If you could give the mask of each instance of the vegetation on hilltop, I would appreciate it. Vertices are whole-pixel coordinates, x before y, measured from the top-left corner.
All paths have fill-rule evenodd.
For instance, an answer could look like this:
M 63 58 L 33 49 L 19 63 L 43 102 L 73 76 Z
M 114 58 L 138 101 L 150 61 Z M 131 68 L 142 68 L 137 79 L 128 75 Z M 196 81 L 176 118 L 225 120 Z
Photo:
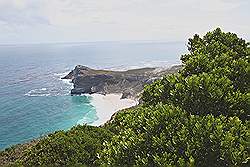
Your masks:
M 147 86 L 144 90 L 142 98 L 147 104 L 152 105 L 162 102 L 179 106 L 192 114 L 205 115 L 210 113 L 214 115 L 237 116 L 244 120 L 248 120 L 250 111 L 250 71 L 249 58 L 250 54 L 249 49 L 249 43 L 237 37 L 237 35 L 232 33 L 224 33 L 218 27 L 215 31 L 209 32 L 201 39 L 197 34 L 191 39 L 189 39 L 188 48 L 190 53 L 182 56 L 181 58 L 184 68 L 176 74 L 166 77 L 152 84 Z
M 240 166 L 248 162 L 247 140 L 249 139 L 249 124 L 245 124 L 237 117 L 226 117 L 221 115 L 217 117 L 210 114 L 205 116 L 191 115 L 180 108 L 172 105 L 166 105 L 158 104 L 158 105 L 151 107 L 140 106 L 133 110 L 119 113 L 115 118 L 110 129 L 117 133 L 111 140 L 104 143 L 104 148 L 101 152 L 99 163 L 102 166 L 157 166 L 199 166 Z
M 79 125 L 74 127 L 68 131 L 58 131 L 52 134 L 50 134 L 45 138 L 38 140 L 40 141 L 30 148 L 26 148 L 21 152 L 21 156 L 15 163 L 9 162 L 11 163 L 6 163 L 6 166 L 23 166 L 27 167 L 40 166 L 95 166 L 94 161 L 98 158 L 97 153 L 102 150 L 104 140 L 110 140 L 113 134 L 109 131 L 103 128 L 84 125 Z M 11 151 L 7 150 L 5 154 L 9 153 Z
M 162 79 L 155 82 L 145 87 L 142 97 L 144 104 L 138 108 L 121 113 L 117 115 L 110 125 L 110 130 L 116 133 L 110 142 L 105 142 L 105 148 L 102 150 L 100 162 L 106 166 L 212 166 L 244 166 L 248 164 L 250 159 L 249 155 L 250 133 L 249 129 L 250 99 L 249 84 L 250 86 L 249 44 L 242 39 L 238 38 L 236 34 L 222 32 L 219 28 L 208 33 L 202 38 L 197 35 L 190 39 L 188 44 L 189 54 L 185 54 L 181 58 L 184 68 L 176 74 L 166 76 Z
M 73 128 L 67 132 L 57 132 L 43 139 L 30 149 L 25 150 L 26 154 L 19 159 L 16 164 L 26 166 L 39 166 L 43 165 L 62 166 L 84 165 L 91 166 L 248 166 L 250 159 L 250 124 L 249 120 L 250 106 L 250 73 L 249 58 L 250 52 L 249 43 L 232 33 L 224 33 L 218 27 L 215 31 L 209 32 L 203 37 L 196 35 L 188 41 L 188 45 L 189 53 L 182 56 L 181 58 L 184 68 L 177 73 L 164 77 L 145 87 L 142 97 L 143 103 L 136 107 L 117 113 L 113 120 L 103 127 L 78 126 Z
M 92 165 L 97 158 L 97 153 L 103 148 L 102 143 L 106 140 L 110 140 L 112 133 L 104 129 L 91 126 L 85 126 L 87 125 L 79 126 L 81 125 L 74 127 L 70 130 L 65 132 L 63 131 L 59 131 L 55 133 L 50 135 L 44 139 L 39 142 L 38 144 L 31 148 L 21 160 L 25 166 L 45 166 L 48 164 L 52 164 L 55 166 L 62 166 L 83 165 Z

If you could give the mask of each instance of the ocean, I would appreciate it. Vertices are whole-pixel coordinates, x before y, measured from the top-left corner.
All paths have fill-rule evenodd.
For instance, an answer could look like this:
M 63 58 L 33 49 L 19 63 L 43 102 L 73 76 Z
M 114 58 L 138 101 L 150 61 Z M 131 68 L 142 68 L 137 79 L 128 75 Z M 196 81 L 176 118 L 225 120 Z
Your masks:
M 98 120 L 96 113 L 95 106 L 91 105 L 91 96 L 70 96 L 70 91 L 73 85 L 67 80 L 61 80 L 60 78 L 68 73 L 78 64 L 83 65 L 98 69 L 105 69 L 122 70 L 143 67 L 168 66 L 175 64 L 180 64 L 180 55 L 186 52 L 185 43 L 181 42 L 166 43 L 164 42 L 145 42 L 102 42 L 80 43 L 39 44 L 5 45 L 0 45 L 0 141 L 0 150 L 15 144 L 27 142 L 28 141 L 58 130 L 66 130 L 77 124 L 90 124 Z

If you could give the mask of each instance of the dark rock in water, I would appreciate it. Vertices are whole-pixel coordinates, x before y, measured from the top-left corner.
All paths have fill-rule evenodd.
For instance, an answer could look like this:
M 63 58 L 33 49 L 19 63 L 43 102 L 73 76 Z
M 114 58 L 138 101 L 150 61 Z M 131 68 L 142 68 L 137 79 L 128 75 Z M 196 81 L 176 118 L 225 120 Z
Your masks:
M 122 95 L 121 99 L 132 98 L 133 96 L 133 94 L 131 93 L 132 92 L 126 91 L 122 93 Z
M 69 74 L 61 79 L 72 79 L 73 85 L 74 83 L 74 87 L 71 91 L 71 94 L 74 95 L 98 93 L 102 94 L 117 93 L 123 93 L 122 98 L 128 98 L 137 97 L 140 92 L 142 91 L 145 84 L 149 84 L 165 75 L 177 72 L 182 66 L 180 65 L 171 67 L 167 69 L 151 68 L 145 68 L 122 71 L 97 70 L 95 70 L 85 66 L 77 65 L 74 70 L 72 70 Z
M 75 88 L 71 90 L 71 95 L 80 95 L 84 92 L 87 91 L 83 88 Z
M 72 70 L 69 74 L 61 78 L 62 79 L 73 79 L 74 73 L 73 75 L 73 71 Z

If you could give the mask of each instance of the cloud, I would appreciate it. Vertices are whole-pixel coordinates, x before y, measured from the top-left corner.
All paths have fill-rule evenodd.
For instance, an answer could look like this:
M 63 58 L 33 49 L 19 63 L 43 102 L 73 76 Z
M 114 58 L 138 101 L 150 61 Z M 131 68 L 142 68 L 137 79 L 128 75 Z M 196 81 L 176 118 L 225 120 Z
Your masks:
M 48 24 L 48 20 L 47 20 L 46 16 L 43 15 L 41 6 L 43 4 L 38 2 L 36 3 L 33 2 L 35 1 L 23 0 L 2 0 L 0 4 L 0 21 L 3 22 L 4 22 L 10 26 L 28 26 L 32 27 L 33 25 L 40 24 Z
M 249 9 L 250 5 L 249 1 L 245 0 L 174 0 L 103 0 L 0 0 L 0 33 L 6 36 L 0 35 L 0 43 L 6 42 L 21 42 L 80 41 L 113 40 L 165 40 L 170 41 L 185 40 L 195 33 L 203 33 L 219 26 L 226 30 L 234 31 L 245 37 L 249 37 L 250 31 L 250 24 L 246 20 L 250 15 Z

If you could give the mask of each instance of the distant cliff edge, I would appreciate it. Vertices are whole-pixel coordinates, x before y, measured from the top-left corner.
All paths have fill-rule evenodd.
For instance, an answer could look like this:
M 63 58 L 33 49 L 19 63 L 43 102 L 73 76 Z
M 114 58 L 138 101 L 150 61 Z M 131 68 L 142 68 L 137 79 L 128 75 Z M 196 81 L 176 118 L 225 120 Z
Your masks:
M 155 80 L 160 78 L 165 75 L 175 73 L 183 66 L 179 65 L 173 66 L 170 68 L 145 68 L 135 69 L 124 71 L 97 70 L 81 65 L 77 65 L 69 74 L 61 79 L 72 79 L 74 87 L 71 91 L 71 95 L 89 94 L 98 93 L 102 94 L 119 93 L 123 94 L 122 98 L 136 98 L 143 89 L 144 85 L 151 83 Z

